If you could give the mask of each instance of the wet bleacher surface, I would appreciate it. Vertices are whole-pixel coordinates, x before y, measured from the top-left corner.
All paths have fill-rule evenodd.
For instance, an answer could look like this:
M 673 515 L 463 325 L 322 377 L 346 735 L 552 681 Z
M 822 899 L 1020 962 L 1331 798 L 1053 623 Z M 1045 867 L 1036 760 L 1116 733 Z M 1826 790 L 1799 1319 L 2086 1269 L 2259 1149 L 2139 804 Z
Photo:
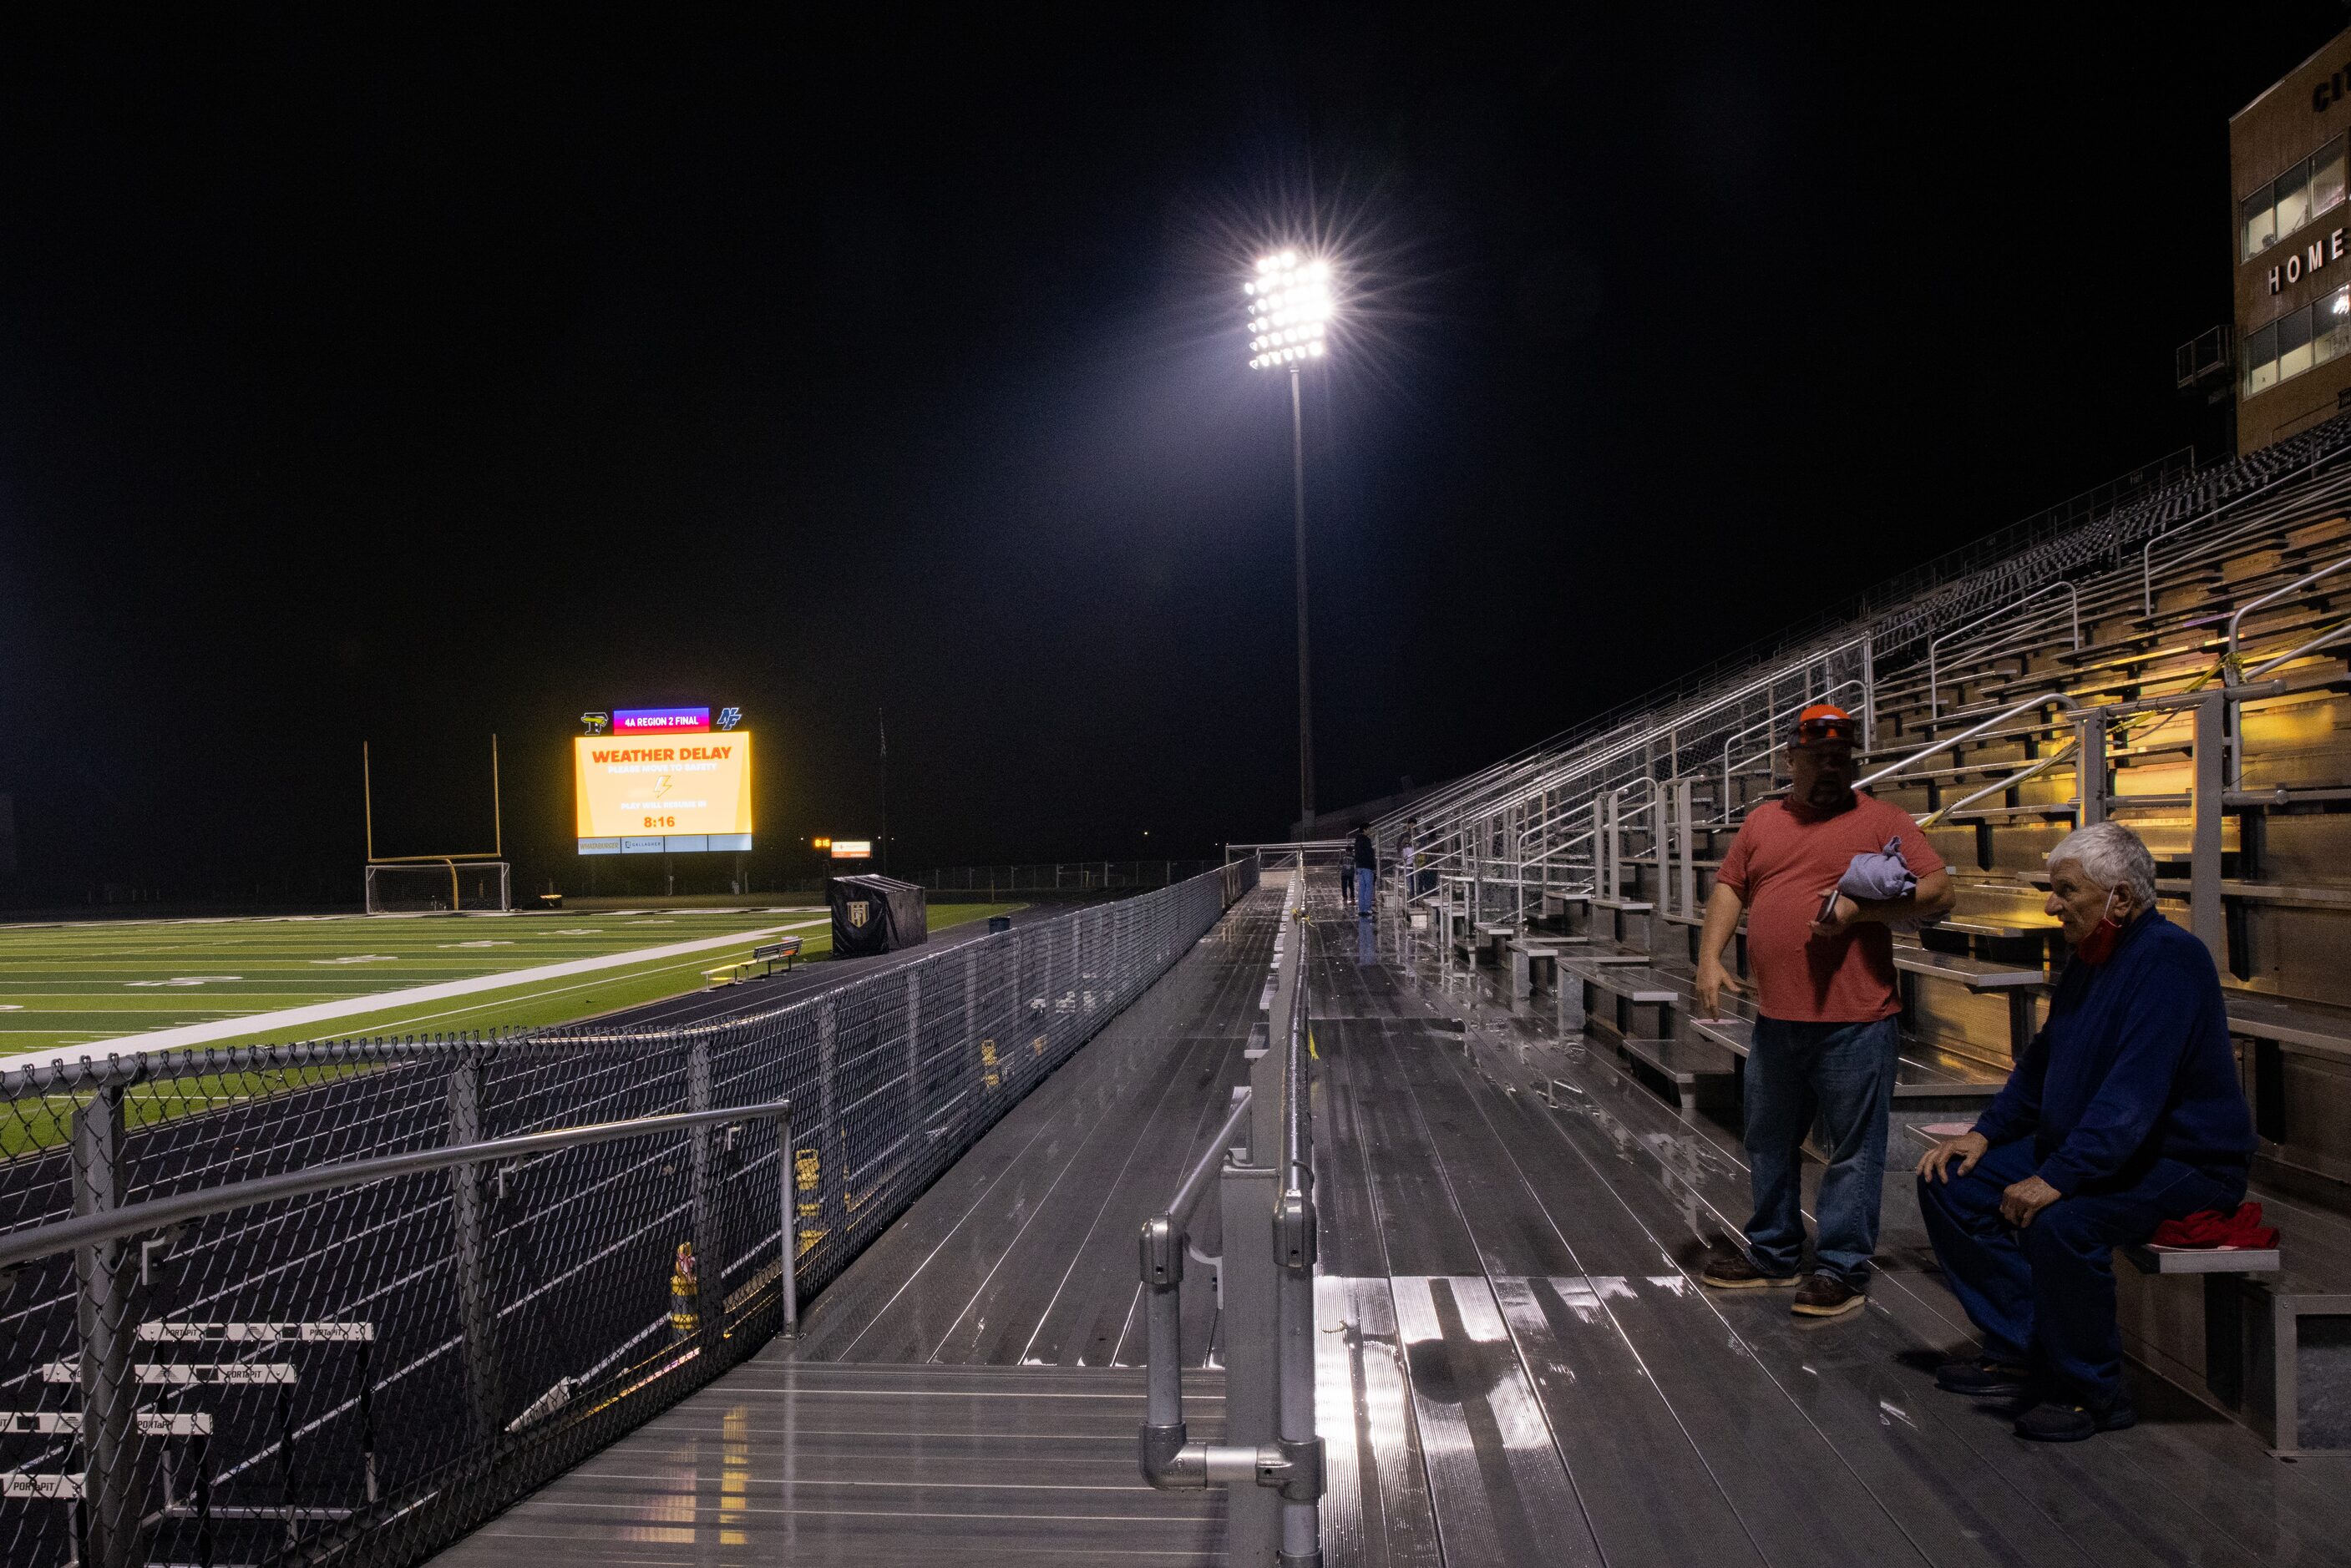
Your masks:
M 1601 1046 L 1560 1034 L 1543 1009 L 1510 1008 L 1506 972 L 1459 969 L 1394 913 L 1366 930 L 1310 882 L 1321 1241 L 1319 1422 L 1329 1445 L 1324 1560 L 1340 1563 L 2258 1563 L 2351 1561 L 2351 1494 L 2341 1461 L 2278 1462 L 2244 1427 L 2141 1374 L 2142 1425 L 2059 1454 L 2014 1440 L 2001 1411 L 1934 1391 L 1930 1366 L 1969 1332 L 1931 1267 L 1904 1175 L 1890 1175 L 1881 1273 L 1865 1314 L 1807 1328 L 1773 1292 L 1721 1296 L 1695 1283 L 1702 1245 L 1743 1220 L 1747 1189 L 1735 1137 L 1710 1118 L 1687 1116 Z M 782 1342 L 442 1554 L 444 1568 L 518 1568 L 543 1562 L 894 1563 L 948 1550 L 956 1562 L 1227 1562 L 1220 1492 L 1155 1493 L 1136 1477 L 1132 1437 L 1143 1407 L 1134 1239 L 1222 1110 L 1258 1012 L 1280 888 L 1269 885 L 986 1138 L 823 1293 L 797 1344 Z M 1207 1346 L 1186 1395 L 1215 1426 L 1213 1305 L 1191 1301 L 1186 1345 Z

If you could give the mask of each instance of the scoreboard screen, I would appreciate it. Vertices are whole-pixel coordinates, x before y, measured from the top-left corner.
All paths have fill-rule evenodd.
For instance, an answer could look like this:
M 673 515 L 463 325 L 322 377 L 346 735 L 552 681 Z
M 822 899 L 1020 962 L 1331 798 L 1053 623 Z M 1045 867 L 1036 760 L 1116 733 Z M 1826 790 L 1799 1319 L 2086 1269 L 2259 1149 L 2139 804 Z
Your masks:
M 752 845 L 750 765 L 752 738 L 748 731 L 677 732 L 684 727 L 646 726 L 615 733 L 575 737 L 576 828 L 580 854 L 683 853 L 748 850 Z

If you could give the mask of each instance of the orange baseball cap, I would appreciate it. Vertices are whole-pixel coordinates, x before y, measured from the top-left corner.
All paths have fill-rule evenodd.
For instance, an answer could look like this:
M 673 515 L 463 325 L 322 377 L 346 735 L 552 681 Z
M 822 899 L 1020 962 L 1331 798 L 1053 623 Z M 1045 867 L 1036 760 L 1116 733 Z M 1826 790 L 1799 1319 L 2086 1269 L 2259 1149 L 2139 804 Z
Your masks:
M 1847 711 L 1834 704 L 1823 702 L 1805 706 L 1797 716 L 1794 730 L 1794 744 L 1803 746 L 1836 742 L 1852 742 L 1855 736 L 1855 722 Z

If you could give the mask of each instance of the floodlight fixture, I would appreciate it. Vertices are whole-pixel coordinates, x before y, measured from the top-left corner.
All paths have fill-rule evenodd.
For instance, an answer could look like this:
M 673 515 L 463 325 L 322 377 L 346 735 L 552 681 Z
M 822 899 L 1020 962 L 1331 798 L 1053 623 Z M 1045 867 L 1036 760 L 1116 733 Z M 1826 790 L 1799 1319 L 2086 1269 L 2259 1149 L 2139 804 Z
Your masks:
M 1306 259 L 1291 249 L 1261 257 L 1256 264 L 1255 276 L 1243 283 L 1250 337 L 1250 368 L 1262 369 L 1324 356 L 1329 324 L 1335 313 L 1330 262 L 1322 258 Z

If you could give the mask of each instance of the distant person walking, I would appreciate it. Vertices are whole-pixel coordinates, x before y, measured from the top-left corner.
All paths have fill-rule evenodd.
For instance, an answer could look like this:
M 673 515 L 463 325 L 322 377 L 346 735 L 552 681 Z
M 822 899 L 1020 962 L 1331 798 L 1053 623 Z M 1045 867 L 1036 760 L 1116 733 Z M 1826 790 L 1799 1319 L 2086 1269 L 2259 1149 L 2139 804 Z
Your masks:
M 1355 826 L 1351 842 L 1358 915 L 1366 917 L 1372 914 L 1374 889 L 1377 862 L 1376 848 L 1366 826 L 1360 823 Z
M 1702 926 L 1696 986 L 1700 1014 L 1717 1015 L 1723 991 L 1746 992 L 1720 961 L 1744 910 L 1759 1011 L 1744 1076 L 1744 1135 L 1754 1206 L 1743 1247 L 1719 1241 L 1700 1278 L 1720 1290 L 1799 1285 L 1791 1308 L 1798 1314 L 1833 1317 L 1863 1306 L 1876 1239 L 1890 1096 L 1897 1062 L 1899 1006 L 1888 924 L 1938 916 L 1954 901 L 1945 864 L 1907 813 L 1855 790 L 1854 720 L 1842 707 L 1818 702 L 1800 711 L 1787 754 L 1793 783 L 1788 797 L 1750 810 L 1718 874 Z M 1830 1154 L 1817 1198 L 1818 1233 L 1813 1273 L 1802 1275 L 1802 1145 L 1818 1110 Z M 1891 850 L 1917 880 L 1909 893 L 1886 899 L 1855 898 L 1836 889 L 1855 857 Z

